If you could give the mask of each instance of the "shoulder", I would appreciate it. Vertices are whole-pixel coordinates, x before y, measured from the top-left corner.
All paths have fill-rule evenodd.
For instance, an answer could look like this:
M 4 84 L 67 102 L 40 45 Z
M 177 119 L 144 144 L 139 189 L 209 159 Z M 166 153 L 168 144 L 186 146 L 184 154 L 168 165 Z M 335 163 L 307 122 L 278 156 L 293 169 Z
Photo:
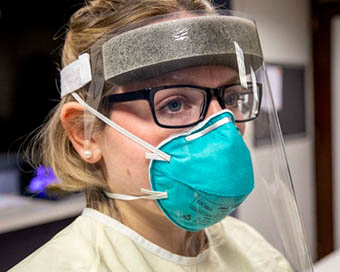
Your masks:
M 223 229 L 227 236 L 232 239 L 238 240 L 243 239 L 247 240 L 251 244 L 256 241 L 261 242 L 265 242 L 267 243 L 261 234 L 259 233 L 252 227 L 246 223 L 234 217 L 228 216 L 221 222 L 223 227 Z M 242 244 L 244 244 L 243 241 Z
M 288 272 L 292 271 L 291 267 L 283 255 L 269 243 L 267 241 L 262 235 L 249 225 L 233 217 L 228 217 L 222 221 L 224 235 L 229 248 L 230 246 L 235 252 L 239 252 L 240 258 L 247 261 L 254 271 L 286 271 Z
M 85 271 L 89 271 L 94 262 L 93 261 L 96 255 L 93 243 L 94 236 L 91 234 L 95 233 L 95 224 L 89 217 L 79 216 L 75 221 L 52 238 L 52 239 L 30 255 L 10 270 L 11 271 Z

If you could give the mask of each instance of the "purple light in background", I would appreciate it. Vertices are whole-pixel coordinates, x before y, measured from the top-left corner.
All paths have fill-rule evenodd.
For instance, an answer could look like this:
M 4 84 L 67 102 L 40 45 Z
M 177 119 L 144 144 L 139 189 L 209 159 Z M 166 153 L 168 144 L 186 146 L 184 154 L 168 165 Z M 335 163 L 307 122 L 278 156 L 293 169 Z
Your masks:
M 29 189 L 31 192 L 38 193 L 43 192 L 48 185 L 52 183 L 57 181 L 57 178 L 54 173 L 51 167 L 47 168 L 43 166 L 39 166 L 37 169 L 36 174 L 36 176 L 31 180 L 29 185 Z

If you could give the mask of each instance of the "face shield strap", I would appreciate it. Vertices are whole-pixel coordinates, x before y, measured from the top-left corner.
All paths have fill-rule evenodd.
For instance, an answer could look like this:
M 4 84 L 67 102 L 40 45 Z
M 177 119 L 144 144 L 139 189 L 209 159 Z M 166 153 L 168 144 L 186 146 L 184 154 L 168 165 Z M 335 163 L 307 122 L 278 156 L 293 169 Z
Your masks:
M 89 85 L 87 92 L 86 101 L 85 103 L 94 109 L 98 109 L 98 106 L 101 100 L 102 94 L 104 87 L 104 79 L 103 77 L 102 62 L 103 64 L 101 52 L 98 48 L 91 48 L 90 52 L 91 56 L 92 72 L 92 80 Z M 85 108 L 84 119 L 84 128 L 85 148 L 87 148 L 86 144 L 87 145 L 90 141 L 93 131 L 96 116 L 92 114 Z
M 60 74 L 61 82 L 61 98 L 71 93 L 76 90 L 81 88 L 87 84 L 92 80 L 91 68 L 90 59 L 90 54 L 86 53 L 79 56 L 78 60 L 77 60 L 66 66 L 62 69 Z

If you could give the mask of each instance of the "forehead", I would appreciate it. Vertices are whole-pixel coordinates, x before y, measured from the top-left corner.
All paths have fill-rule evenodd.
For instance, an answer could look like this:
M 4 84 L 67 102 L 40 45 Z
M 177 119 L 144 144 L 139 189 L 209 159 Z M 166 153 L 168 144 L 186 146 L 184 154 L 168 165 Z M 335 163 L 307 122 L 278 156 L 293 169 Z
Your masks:
M 160 76 L 150 79 L 141 81 L 137 81 L 117 88 L 118 92 L 130 91 L 140 89 L 151 87 L 173 84 L 189 84 L 198 85 L 206 87 L 216 87 L 224 85 L 231 82 L 237 81 L 238 77 L 238 73 L 233 69 L 229 67 L 223 66 L 218 66 L 211 65 L 207 66 L 201 66 L 197 67 L 187 68 L 164 74 Z

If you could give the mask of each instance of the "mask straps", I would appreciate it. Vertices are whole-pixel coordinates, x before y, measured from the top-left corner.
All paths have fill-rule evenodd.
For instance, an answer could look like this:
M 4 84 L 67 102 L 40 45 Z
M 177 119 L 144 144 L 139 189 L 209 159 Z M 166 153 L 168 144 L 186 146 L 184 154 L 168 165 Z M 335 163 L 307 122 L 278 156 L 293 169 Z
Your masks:
M 153 191 L 142 188 L 141 187 L 141 192 L 145 194 L 146 195 L 140 196 L 136 196 L 120 194 L 105 192 L 107 191 L 104 192 L 107 197 L 114 199 L 124 200 L 128 200 L 149 199 L 155 200 L 160 199 L 164 199 L 168 198 L 168 194 L 167 190 L 166 192 Z
M 138 137 L 134 135 L 117 124 L 102 114 L 91 107 L 82 100 L 79 95 L 73 92 L 71 95 L 74 97 L 77 102 L 81 105 L 88 111 L 97 117 L 105 123 L 119 132 L 145 148 L 152 152 L 150 155 L 150 153 L 146 153 L 146 158 L 149 159 L 153 158 L 152 159 L 170 162 L 170 160 L 171 156 L 156 148 L 150 144 L 144 141 Z

